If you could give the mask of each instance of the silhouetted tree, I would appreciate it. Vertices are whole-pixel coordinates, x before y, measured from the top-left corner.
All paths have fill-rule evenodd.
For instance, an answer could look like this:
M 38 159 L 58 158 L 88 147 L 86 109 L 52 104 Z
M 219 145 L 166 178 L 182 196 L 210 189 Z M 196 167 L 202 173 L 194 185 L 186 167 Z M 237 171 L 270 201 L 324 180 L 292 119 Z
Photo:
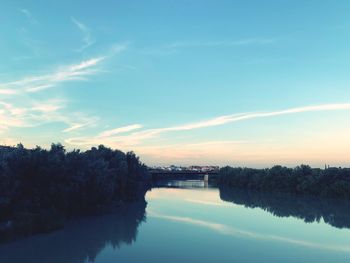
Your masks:
M 303 165 L 293 168 L 295 169 L 279 166 L 275 166 L 269 169 L 235 168 L 227 166 L 220 169 L 216 179 L 219 185 L 226 186 L 230 186 L 245 189 L 255 190 L 269 192 L 282 192 L 302 194 L 309 194 L 317 196 L 346 199 L 350 200 L 350 169 L 346 168 L 328 168 L 324 170 L 318 168 L 314 169 L 307 165 Z
M 143 200 L 150 179 L 146 167 L 134 153 L 124 153 L 118 150 L 113 150 L 102 145 L 97 148 L 94 147 L 87 151 L 83 152 L 76 150 L 67 153 L 64 147 L 60 144 L 52 144 L 50 150 L 45 150 L 39 147 L 32 149 L 25 149 L 21 143 L 15 147 L 0 147 L 0 231 L 16 232 L 26 234 L 51 230 L 62 226 L 64 219 L 72 215 L 99 213 L 105 211 L 118 204 L 128 201 Z

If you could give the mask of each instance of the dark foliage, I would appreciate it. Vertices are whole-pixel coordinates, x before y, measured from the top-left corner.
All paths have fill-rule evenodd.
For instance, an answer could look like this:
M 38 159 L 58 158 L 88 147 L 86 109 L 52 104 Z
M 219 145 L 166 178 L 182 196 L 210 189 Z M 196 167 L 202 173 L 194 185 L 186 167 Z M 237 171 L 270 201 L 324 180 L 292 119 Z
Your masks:
M 33 149 L 26 149 L 20 144 L 16 147 L 0 147 L 0 234 L 5 235 L 25 235 L 40 232 L 45 232 L 55 229 L 60 228 L 67 217 L 74 215 L 93 214 L 100 213 L 127 201 L 142 200 L 150 180 L 146 166 L 142 164 L 133 152 L 125 153 L 102 146 L 83 152 L 76 150 L 67 153 L 61 144 L 52 144 L 50 151 L 37 147 Z
M 228 167 L 221 168 L 217 180 L 219 185 L 233 186 L 238 188 L 269 192 L 283 192 L 299 194 L 305 194 L 317 196 L 350 200 L 350 168 L 344 168 L 312 169 L 310 166 L 302 165 L 295 168 L 290 168 L 279 166 L 275 166 L 269 169 L 236 168 Z
M 222 186 L 220 189 L 220 197 L 222 200 L 232 202 L 236 204 L 251 208 L 260 208 L 279 217 L 288 217 L 290 216 L 301 219 L 308 223 L 315 222 L 319 222 L 322 218 L 325 223 L 338 228 L 350 228 L 350 202 L 343 200 L 337 200 L 312 196 L 299 195 L 287 193 L 268 193 L 259 191 L 237 189 L 232 187 Z

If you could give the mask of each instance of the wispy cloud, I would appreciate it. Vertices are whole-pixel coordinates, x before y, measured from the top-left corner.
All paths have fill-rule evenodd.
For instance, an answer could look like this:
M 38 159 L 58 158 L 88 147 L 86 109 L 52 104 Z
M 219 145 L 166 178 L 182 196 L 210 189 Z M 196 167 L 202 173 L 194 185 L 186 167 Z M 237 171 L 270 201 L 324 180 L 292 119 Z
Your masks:
M 34 74 L 16 80 L 4 82 L 0 82 L 0 94 L 9 96 L 18 94 L 39 92 L 56 86 L 64 82 L 71 81 L 86 81 L 92 75 L 103 72 L 99 67 L 103 61 L 112 57 L 126 50 L 128 46 L 128 43 L 114 43 L 103 56 L 99 56 L 80 61 L 79 63 L 62 65 L 54 70 L 40 74 Z
M 47 71 L 43 73 L 34 74 L 10 81 L 0 82 L 0 94 L 2 98 L 0 102 L 0 132 L 5 132 L 10 133 L 12 128 L 30 128 L 39 126 L 46 123 L 52 123 L 56 122 L 68 126 L 62 132 L 67 133 L 75 131 L 79 129 L 93 126 L 98 122 L 99 118 L 95 116 L 88 116 L 78 111 L 68 111 L 66 108 L 66 100 L 48 98 L 46 93 L 41 94 L 42 101 L 31 100 L 33 93 L 42 92 L 47 89 L 55 87 L 65 82 L 72 81 L 86 81 L 91 76 L 103 71 L 99 67 L 102 61 L 115 55 L 123 51 L 127 48 L 127 44 L 115 44 L 106 52 L 105 56 L 96 57 L 81 61 L 79 63 L 62 65 L 51 71 Z
M 77 50 L 80 52 L 84 50 L 89 47 L 95 43 L 95 39 L 92 37 L 90 28 L 85 25 L 85 24 L 73 17 L 71 17 L 72 22 L 76 25 L 77 28 L 81 31 L 83 38 L 82 37 L 83 46 L 82 46 Z
M 9 89 L 3 88 L 1 89 L 0 90 L 0 94 L 5 95 L 13 95 L 17 93 L 17 91 L 12 89 Z
M 95 123 L 95 120 L 88 120 L 84 122 L 75 123 L 77 122 L 75 122 L 71 123 L 69 127 L 63 130 L 62 132 L 66 133 L 74 131 L 85 127 L 90 126 L 90 125 Z
M 29 127 L 33 127 L 37 125 L 45 122 L 50 119 L 54 121 L 57 118 L 52 119 L 53 115 L 60 109 L 64 106 L 64 102 L 60 100 L 49 100 L 49 101 L 38 103 L 40 102 L 33 103 L 25 107 L 23 106 L 19 107 L 7 102 L 0 101 L 0 115 L 1 125 L 3 130 L 15 127 L 19 128 Z
M 127 132 L 142 128 L 142 125 L 138 124 L 133 124 L 135 125 L 129 125 L 127 126 L 114 129 L 105 131 L 98 135 L 98 137 L 102 138 L 107 137 L 113 136 L 118 134 Z
M 144 48 L 142 51 L 144 54 L 159 55 L 170 55 L 177 54 L 181 50 L 187 49 L 204 48 L 234 48 L 256 46 L 269 46 L 274 44 L 278 42 L 278 38 L 246 38 L 244 39 L 238 39 L 234 40 L 230 39 L 222 40 L 181 40 L 163 44 L 164 45 Z
M 143 132 L 143 136 L 147 135 L 151 135 L 151 136 L 166 132 L 179 131 L 183 131 L 203 128 L 216 126 L 223 125 L 229 123 L 241 121 L 250 119 L 271 117 L 276 116 L 308 112 L 330 111 L 343 110 L 350 110 L 350 103 L 346 103 L 342 104 L 328 104 L 313 106 L 308 106 L 288 109 L 279 111 L 265 112 L 241 113 L 221 116 L 211 119 L 204 121 L 197 122 L 176 126 L 156 129 L 148 130 Z
M 312 106 L 307 106 L 287 109 L 278 111 L 262 112 L 242 113 L 220 116 L 212 119 L 180 125 L 161 128 L 147 129 L 135 132 L 125 135 L 114 134 L 113 132 L 107 131 L 101 133 L 100 135 L 89 137 L 70 138 L 66 140 L 67 143 L 75 145 L 95 145 L 97 142 L 116 147 L 138 145 L 145 140 L 154 138 L 164 133 L 186 131 L 211 127 L 252 119 L 263 118 L 286 115 L 301 113 L 312 112 L 331 111 L 350 110 L 350 103 L 344 103 L 342 104 L 327 104 Z M 101 137 L 101 134 L 109 135 Z
M 9 130 L 12 128 L 30 128 L 37 127 L 46 123 L 61 123 L 68 126 L 63 132 L 68 132 L 79 129 L 83 127 L 93 126 L 98 121 L 98 117 L 90 117 L 78 112 L 70 112 L 68 115 L 64 110 L 66 106 L 66 101 L 61 99 L 49 99 L 45 101 L 37 101 L 31 102 L 24 106 L 19 107 L 8 102 L 0 101 L 0 131 L 4 132 Z
M 67 143 L 75 145 L 93 145 L 102 144 L 109 145 L 114 144 L 112 145 L 119 144 L 127 145 L 131 142 L 128 140 L 123 142 L 121 138 L 125 138 L 129 135 L 123 136 L 119 135 L 125 133 L 132 131 L 142 128 L 142 125 L 138 124 L 131 124 L 133 125 L 128 125 L 126 126 L 108 130 L 104 131 L 97 135 L 92 137 L 80 137 L 70 138 L 66 140 Z
M 38 21 L 36 19 L 28 9 L 25 9 L 23 8 L 19 10 L 23 15 L 25 15 L 31 24 L 38 24 Z
M 98 122 L 100 118 L 95 116 L 85 116 L 84 114 L 80 113 L 75 113 L 69 117 L 65 116 L 67 117 L 62 118 L 62 122 L 66 123 L 69 126 L 61 132 L 67 133 L 78 130 L 84 128 L 95 126 L 97 122 Z
M 211 41 L 179 41 L 166 45 L 166 48 L 171 48 L 169 49 L 178 48 L 184 48 L 205 47 L 233 47 L 237 46 L 258 45 L 265 45 L 272 44 L 276 42 L 276 38 L 247 38 L 249 39 L 233 40 Z
M 80 62 L 80 63 L 69 65 L 64 65 L 53 71 L 45 74 L 28 76 L 18 80 L 2 83 L 0 81 L 0 94 L 13 95 L 23 93 L 29 93 L 38 92 L 50 88 L 54 87 L 63 82 L 69 81 L 80 80 L 86 80 L 88 76 L 95 74 L 100 71 L 96 67 L 107 57 L 97 57 L 86 60 Z

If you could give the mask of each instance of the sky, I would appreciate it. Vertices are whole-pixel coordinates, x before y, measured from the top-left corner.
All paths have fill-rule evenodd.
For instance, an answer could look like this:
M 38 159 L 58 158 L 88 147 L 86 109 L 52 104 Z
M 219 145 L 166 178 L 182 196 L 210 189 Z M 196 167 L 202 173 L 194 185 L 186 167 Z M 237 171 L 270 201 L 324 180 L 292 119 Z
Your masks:
M 147 165 L 223 165 L 267 167 L 277 164 L 295 166 L 304 163 L 321 168 L 325 164 L 333 166 L 350 166 L 350 28 L 350 1 L 311 0 L 307 1 L 252 0 L 154 1 L 86 1 L 2 0 L 0 4 L 0 145 L 15 145 L 21 141 L 26 147 L 49 147 L 52 142 L 61 142 L 68 149 L 85 149 L 102 144 L 117 149 L 136 152 Z

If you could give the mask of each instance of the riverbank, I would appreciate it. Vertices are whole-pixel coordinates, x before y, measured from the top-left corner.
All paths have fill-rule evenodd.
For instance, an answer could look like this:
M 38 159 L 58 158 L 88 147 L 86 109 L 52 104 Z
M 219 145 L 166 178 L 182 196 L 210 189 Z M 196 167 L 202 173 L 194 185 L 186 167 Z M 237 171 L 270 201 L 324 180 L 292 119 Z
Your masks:
M 3 242 L 17 237 L 52 231 L 63 227 L 67 219 L 86 215 L 96 215 L 113 211 L 117 208 L 138 201 L 144 201 L 145 194 L 150 184 L 150 177 L 145 166 L 133 152 L 126 153 L 101 146 L 82 152 L 78 151 L 66 152 L 63 146 L 59 144 L 52 144 L 51 149 L 47 150 L 37 147 L 33 149 L 25 149 L 22 144 L 15 147 L 0 147 L 0 235 Z
M 302 165 L 294 168 L 289 168 L 281 166 L 277 166 L 267 169 L 239 168 L 235 168 L 227 166 L 220 169 L 217 177 L 212 179 L 217 182 L 219 186 L 226 186 L 249 190 L 269 192 L 279 192 L 297 194 L 303 194 L 322 197 L 346 200 L 350 200 L 350 168 L 325 168 L 327 169 L 312 168 L 306 165 Z

